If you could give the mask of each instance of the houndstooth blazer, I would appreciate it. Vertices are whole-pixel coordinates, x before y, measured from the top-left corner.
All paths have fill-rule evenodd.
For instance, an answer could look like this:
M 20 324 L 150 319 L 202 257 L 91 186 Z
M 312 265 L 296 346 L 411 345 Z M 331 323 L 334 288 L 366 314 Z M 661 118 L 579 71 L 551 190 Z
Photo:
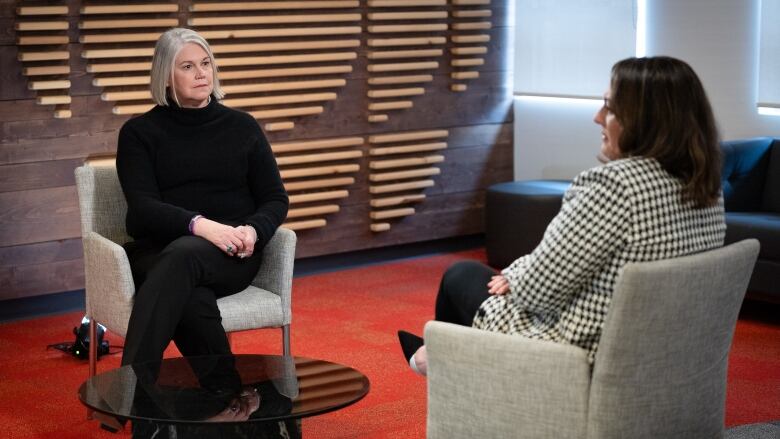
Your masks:
M 500 296 L 492 296 L 482 304 L 474 319 L 473 326 L 481 329 L 576 345 L 589 351 L 589 361 L 593 361 L 616 281 L 622 267 L 627 263 L 673 258 L 722 246 L 726 229 L 722 198 L 715 206 L 697 209 L 682 201 L 680 180 L 667 173 L 656 160 L 648 158 L 626 158 L 584 172 L 577 176 L 565 194 L 561 210 L 548 227 L 540 244 L 529 254 L 518 259 L 502 271 L 510 286 L 510 293 Z

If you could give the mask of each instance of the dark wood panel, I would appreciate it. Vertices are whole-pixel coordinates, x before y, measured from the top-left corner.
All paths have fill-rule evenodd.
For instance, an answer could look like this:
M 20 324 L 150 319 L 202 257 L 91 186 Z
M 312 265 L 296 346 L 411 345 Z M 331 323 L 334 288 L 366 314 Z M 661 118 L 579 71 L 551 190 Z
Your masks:
M 77 290 L 84 288 L 84 270 L 82 258 L 77 260 L 61 261 L 41 264 L 10 267 L 0 267 L 0 300 L 28 297 L 52 293 Z
M 19 99 L 30 99 L 34 98 L 35 94 L 27 89 L 27 85 L 26 78 L 22 75 L 21 64 L 18 60 L 18 49 L 14 44 L 7 46 L 0 46 L 0 66 L 3 66 L 0 70 L 0 101 Z
M 22 139 L 35 139 L 48 138 L 53 139 L 71 136 L 85 136 L 107 132 L 115 132 L 123 125 L 124 120 L 109 114 L 104 116 L 74 117 L 66 119 L 35 120 L 0 122 L 0 134 L 5 142 L 18 142 Z
M 367 154 L 358 161 L 363 168 L 353 175 L 357 182 L 349 187 L 350 197 L 339 202 L 342 211 L 327 216 L 327 228 L 299 231 L 298 258 L 478 233 L 482 231 L 484 187 L 496 182 L 512 179 L 513 126 L 510 54 L 513 50 L 510 0 L 494 0 L 491 4 L 493 29 L 463 33 L 488 33 L 491 38 L 483 66 L 459 69 L 451 67 L 453 41 L 446 42 L 444 55 L 436 58 L 440 68 L 425 73 L 434 75 L 434 81 L 425 84 L 425 95 L 413 97 L 414 108 L 389 112 L 389 122 L 368 124 L 368 77 L 377 75 L 367 73 L 367 38 L 401 37 L 363 33 L 357 59 L 350 63 L 354 72 L 336 77 L 347 78 L 347 85 L 337 89 L 338 100 L 324 103 L 324 114 L 290 118 L 297 126 L 292 130 L 268 134 L 272 142 L 351 136 L 367 137 L 372 134 L 435 129 L 449 129 L 441 175 L 434 176 L 435 186 L 425 189 L 426 201 L 414 205 L 417 214 L 389 221 L 393 226 L 388 232 L 374 233 L 370 231 L 368 143 L 358 147 Z M 21 75 L 22 64 L 18 62 L 14 28 L 16 0 L 0 0 L 0 201 L 0 300 L 83 288 L 79 218 L 72 171 L 85 157 L 115 153 L 117 131 L 129 117 L 112 115 L 113 104 L 100 100 L 101 90 L 90 85 L 95 75 L 86 73 L 87 61 L 82 58 L 77 29 L 79 0 L 68 0 L 69 14 L 70 87 L 72 119 L 53 119 L 54 106 L 36 106 L 35 93 L 27 90 L 27 79 Z M 454 70 L 479 70 L 480 78 L 454 82 L 449 75 Z M 180 0 L 179 18 L 183 21 L 190 15 L 186 8 L 192 0 Z M 453 82 L 466 83 L 469 89 L 461 94 L 449 90 Z M 461 8 L 449 4 L 436 9 L 452 11 Z M 369 11 L 364 1 L 358 9 L 364 14 Z M 448 36 L 460 33 L 452 30 L 438 34 Z M 451 21 L 483 21 L 482 19 L 453 19 Z M 55 2 L 44 0 L 35 4 L 46 5 Z M 260 42 L 268 39 L 250 39 L 245 42 Z M 364 17 L 361 23 L 364 27 L 370 22 Z M 485 9 L 481 6 L 462 9 Z
M 483 231 L 484 192 L 468 192 L 443 196 L 431 196 L 423 203 L 416 205 L 417 214 L 398 220 L 391 220 L 392 227 L 390 231 L 375 233 L 370 231 L 369 207 L 364 204 L 346 206 L 340 213 L 328 217 L 328 226 L 324 228 L 298 231 L 299 244 L 295 254 L 298 258 L 330 254 L 360 249 L 365 249 L 479 233 Z M 350 241 L 349 248 L 344 245 L 345 239 Z
M 0 247 L 80 237 L 80 227 L 78 206 L 75 186 L 67 187 L 0 193 Z
M 465 93 L 454 93 L 449 90 L 450 80 L 448 76 L 438 75 L 430 85 L 426 86 L 426 94 L 412 98 L 414 106 L 409 109 L 385 112 L 391 117 L 387 122 L 371 124 L 367 123 L 368 105 L 369 100 L 366 96 L 368 88 L 365 81 L 350 80 L 339 94 L 339 99 L 325 104 L 325 114 L 300 118 L 300 126 L 293 131 L 268 133 L 269 141 L 286 141 L 294 139 L 309 139 L 334 136 L 333 126 L 339 127 L 339 135 L 365 135 L 378 133 L 489 124 L 509 123 L 513 121 L 512 92 L 508 80 L 509 72 L 488 72 L 469 84 L 469 90 Z
M 445 161 L 439 165 L 442 171 L 438 184 L 441 188 L 443 195 L 465 191 L 481 191 L 493 184 L 513 180 L 513 157 L 511 144 L 498 144 L 489 146 L 453 149 L 445 152 Z
M 20 139 L 16 142 L 0 144 L 0 164 L 26 163 L 42 161 L 81 158 L 97 154 L 116 153 L 117 132 L 113 131 L 88 135 L 76 135 L 53 139 Z
M 25 164 L 20 164 L 0 166 L 0 192 L 7 192 L 75 185 L 74 169 L 83 163 L 83 159 L 70 159 L 66 160 L 51 161 Z
M 15 19 L 12 17 L 6 16 L 3 13 L 0 17 L 0 45 L 4 46 L 7 45 L 15 45 L 15 38 L 14 25 Z M 6 9 L 5 5 L 0 10 Z
M 6 267 L 30 265 L 36 265 L 81 259 L 83 255 L 82 243 L 80 238 L 75 238 L 39 243 L 6 247 L 0 247 L 0 267 Z
M 52 119 L 52 110 L 51 106 L 37 105 L 34 99 L 19 99 L 17 100 L 11 100 L 0 102 L 0 121 L 7 122 L 12 121 L 35 120 L 47 120 Z M 0 142 L 5 143 L 5 139 L 1 139 Z
M 504 123 L 502 124 L 492 124 L 464 126 L 453 127 L 449 129 L 449 136 L 447 137 L 448 149 L 452 149 L 465 147 L 491 145 L 496 144 L 512 144 L 514 133 L 513 129 L 514 123 Z

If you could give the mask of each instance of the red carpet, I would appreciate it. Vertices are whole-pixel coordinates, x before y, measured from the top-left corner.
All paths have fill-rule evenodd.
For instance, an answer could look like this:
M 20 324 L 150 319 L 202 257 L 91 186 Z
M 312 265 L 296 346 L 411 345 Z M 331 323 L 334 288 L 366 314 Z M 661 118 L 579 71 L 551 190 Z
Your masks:
M 292 348 L 294 354 L 338 362 L 354 367 L 366 374 L 371 382 L 371 391 L 365 399 L 341 411 L 306 419 L 303 424 L 305 438 L 425 438 L 426 381 L 409 372 L 401 357 L 395 334 L 397 329 L 404 328 L 418 332 L 432 315 L 434 298 L 440 276 L 449 264 L 463 258 L 484 259 L 483 251 L 469 251 L 299 278 L 294 281 Z M 47 344 L 72 340 L 71 328 L 79 322 L 82 313 L 68 314 L 0 325 L 0 424 L 6 438 L 110 438 L 129 437 L 129 428 L 116 435 L 99 430 L 97 423 L 85 420 L 85 409 L 77 400 L 76 391 L 87 375 L 87 363 L 44 348 Z M 780 315 L 775 311 L 766 313 L 764 304 L 745 311 L 738 325 L 730 363 L 726 421 L 728 426 L 780 419 Z M 279 330 L 262 330 L 236 334 L 233 341 L 235 353 L 279 353 L 281 344 Z M 98 371 L 118 367 L 120 358 L 116 355 L 100 359 Z M 121 344 L 123 340 L 109 336 L 111 344 Z

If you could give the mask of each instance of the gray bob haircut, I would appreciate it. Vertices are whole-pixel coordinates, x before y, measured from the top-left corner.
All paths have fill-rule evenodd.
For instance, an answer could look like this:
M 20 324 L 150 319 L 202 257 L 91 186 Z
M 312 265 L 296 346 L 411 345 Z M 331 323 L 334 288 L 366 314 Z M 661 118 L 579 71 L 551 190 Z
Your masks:
M 163 106 L 168 106 L 168 100 L 166 90 L 166 85 L 169 79 L 172 80 L 172 73 L 175 59 L 181 49 L 188 43 L 194 43 L 202 47 L 211 59 L 213 75 L 213 85 L 212 96 L 217 99 L 221 99 L 224 95 L 219 84 L 217 64 L 213 54 L 208 43 L 203 37 L 193 30 L 184 28 L 172 28 L 163 33 L 156 42 L 150 75 L 150 89 L 153 101 L 157 104 Z M 178 105 L 178 100 L 172 90 L 173 95 Z

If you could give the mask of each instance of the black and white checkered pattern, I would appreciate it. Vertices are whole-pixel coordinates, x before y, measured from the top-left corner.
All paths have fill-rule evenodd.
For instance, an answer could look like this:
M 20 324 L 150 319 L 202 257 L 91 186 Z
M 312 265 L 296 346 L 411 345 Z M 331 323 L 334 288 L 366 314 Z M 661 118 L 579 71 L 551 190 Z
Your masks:
M 666 172 L 656 160 L 647 158 L 626 158 L 586 171 L 577 176 L 564 196 L 562 209 L 549 225 L 539 246 L 531 253 L 516 260 L 502 272 L 509 282 L 511 292 L 502 296 L 492 296 L 483 303 L 473 322 L 474 327 L 497 332 L 522 335 L 531 338 L 572 344 L 588 350 L 590 362 L 594 359 L 604 321 L 619 272 L 626 263 L 668 259 L 723 246 L 725 227 L 722 198 L 714 207 L 697 209 L 682 201 L 680 181 Z

